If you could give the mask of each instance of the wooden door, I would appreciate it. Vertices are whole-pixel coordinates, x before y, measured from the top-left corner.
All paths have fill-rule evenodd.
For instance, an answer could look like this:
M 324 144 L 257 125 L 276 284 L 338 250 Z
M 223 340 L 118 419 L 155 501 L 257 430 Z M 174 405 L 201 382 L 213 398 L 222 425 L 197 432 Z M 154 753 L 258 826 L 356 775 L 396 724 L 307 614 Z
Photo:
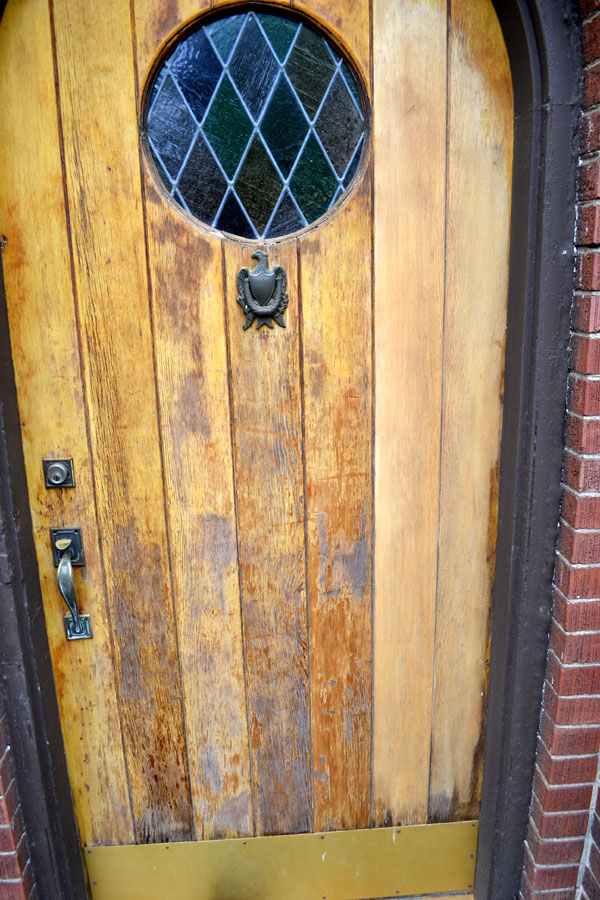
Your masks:
M 35 540 L 71 784 L 82 846 L 123 845 L 333 831 L 477 820 L 480 800 L 491 594 L 494 579 L 512 155 L 512 91 L 506 51 L 491 0 L 366 0 L 299 0 L 289 5 L 325 30 L 350 55 L 367 91 L 371 125 L 355 185 L 317 224 L 291 237 L 260 243 L 227 237 L 182 215 L 159 187 L 139 133 L 143 88 L 163 49 L 185 25 L 221 2 L 205 0 L 110 0 L 10 0 L 0 26 L 0 229 L 6 240 L 2 254 Z M 259 245 L 288 272 L 287 328 L 243 331 L 235 278 Z M 56 525 L 82 528 L 87 564 L 74 573 L 81 609 L 92 617 L 93 640 L 67 642 L 49 535 Z M 73 457 L 75 488 L 45 488 L 42 458 Z

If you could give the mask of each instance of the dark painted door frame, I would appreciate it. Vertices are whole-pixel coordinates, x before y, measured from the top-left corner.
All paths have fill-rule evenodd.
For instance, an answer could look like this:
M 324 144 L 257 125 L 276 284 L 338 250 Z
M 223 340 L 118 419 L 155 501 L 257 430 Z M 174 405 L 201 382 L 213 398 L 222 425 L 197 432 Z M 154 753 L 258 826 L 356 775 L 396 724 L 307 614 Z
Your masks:
M 571 0 L 494 0 L 509 51 L 515 92 L 515 144 L 504 415 L 500 480 L 500 505 L 482 808 L 475 892 L 478 900 L 510 900 L 519 890 L 551 609 L 551 588 L 560 494 L 570 304 L 573 287 L 575 186 L 581 70 L 580 35 Z M 3 287 L 0 278 L 0 584 L 3 624 L 0 634 L 1 686 L 16 758 L 18 783 L 41 900 L 83 900 L 87 896 L 64 754 L 33 543 Z

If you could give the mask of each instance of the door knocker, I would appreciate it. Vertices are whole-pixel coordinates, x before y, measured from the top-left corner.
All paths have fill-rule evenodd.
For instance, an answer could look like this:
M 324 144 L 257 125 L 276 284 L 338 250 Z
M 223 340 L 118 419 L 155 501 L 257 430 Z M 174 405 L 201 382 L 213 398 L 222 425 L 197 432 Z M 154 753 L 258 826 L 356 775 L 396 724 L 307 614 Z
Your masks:
M 243 326 L 243 330 L 248 329 L 257 318 L 257 330 L 266 324 L 269 328 L 274 328 L 272 320 L 282 327 L 287 327 L 282 317 L 290 299 L 286 293 L 287 277 L 284 267 L 277 265 L 271 271 L 268 267 L 268 257 L 266 253 L 259 250 L 252 254 L 252 258 L 258 261 L 256 267 L 251 273 L 247 267 L 241 268 L 237 277 L 238 295 L 237 300 L 246 315 L 246 320 Z

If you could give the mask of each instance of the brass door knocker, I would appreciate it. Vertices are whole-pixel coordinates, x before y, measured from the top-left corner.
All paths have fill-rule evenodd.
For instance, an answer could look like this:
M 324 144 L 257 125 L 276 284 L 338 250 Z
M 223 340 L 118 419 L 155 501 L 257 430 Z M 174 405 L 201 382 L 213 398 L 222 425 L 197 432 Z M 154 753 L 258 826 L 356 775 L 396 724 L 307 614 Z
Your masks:
M 268 267 L 268 257 L 266 253 L 259 250 L 252 254 L 252 258 L 257 259 L 257 265 L 251 273 L 247 267 L 240 268 L 237 278 L 238 294 L 237 301 L 241 306 L 246 316 L 246 320 L 243 326 L 243 330 L 248 329 L 254 320 L 257 319 L 257 330 L 266 324 L 273 329 L 272 319 L 282 327 L 286 327 L 283 317 L 283 313 L 288 305 L 289 299 L 286 292 L 287 282 L 287 276 L 284 267 L 277 265 L 271 271 Z

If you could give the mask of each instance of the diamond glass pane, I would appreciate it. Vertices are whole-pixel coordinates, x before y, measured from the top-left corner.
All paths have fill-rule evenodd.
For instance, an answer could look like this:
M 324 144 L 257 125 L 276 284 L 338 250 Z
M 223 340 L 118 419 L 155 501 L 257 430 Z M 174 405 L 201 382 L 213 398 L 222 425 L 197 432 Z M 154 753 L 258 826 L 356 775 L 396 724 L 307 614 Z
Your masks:
M 211 19 L 178 44 L 162 66 L 151 87 L 146 123 L 149 150 L 159 177 L 174 200 L 197 219 L 224 232 L 247 238 L 276 238 L 300 230 L 324 214 L 345 193 L 357 171 L 364 142 L 365 114 L 360 87 L 349 65 L 324 35 L 294 15 L 248 11 Z

